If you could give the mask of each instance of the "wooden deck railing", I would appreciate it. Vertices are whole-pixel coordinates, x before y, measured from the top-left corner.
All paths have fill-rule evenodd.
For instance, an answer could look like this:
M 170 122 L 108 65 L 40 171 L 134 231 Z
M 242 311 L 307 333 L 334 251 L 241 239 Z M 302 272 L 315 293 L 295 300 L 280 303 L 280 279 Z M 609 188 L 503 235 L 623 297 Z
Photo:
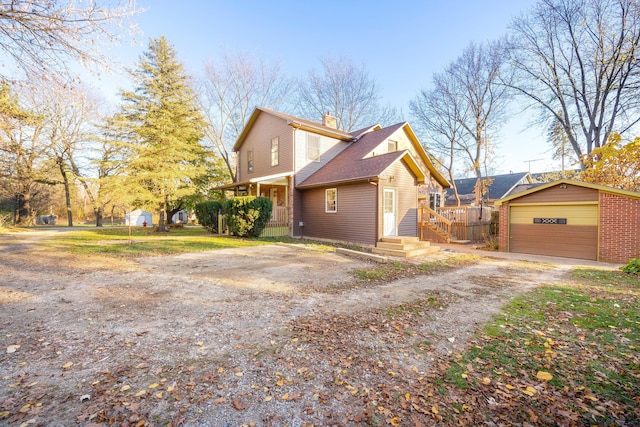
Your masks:
M 453 239 L 464 240 L 480 240 L 490 233 L 491 215 L 491 207 L 460 206 L 458 207 L 441 207 L 437 208 L 438 213 L 451 221 L 450 237 Z
M 261 237 L 268 237 L 287 236 L 289 233 L 289 216 L 288 207 L 284 206 L 273 206 L 272 212 L 270 220 L 261 234 Z
M 451 231 L 451 226 L 452 222 L 450 220 L 431 209 L 427 206 L 419 206 L 419 216 L 420 236 L 421 240 L 434 240 L 447 243 L 450 241 Z
M 267 227 L 273 226 L 274 227 L 284 226 L 288 226 L 288 207 L 284 206 L 273 206 L 270 220 L 267 224 Z

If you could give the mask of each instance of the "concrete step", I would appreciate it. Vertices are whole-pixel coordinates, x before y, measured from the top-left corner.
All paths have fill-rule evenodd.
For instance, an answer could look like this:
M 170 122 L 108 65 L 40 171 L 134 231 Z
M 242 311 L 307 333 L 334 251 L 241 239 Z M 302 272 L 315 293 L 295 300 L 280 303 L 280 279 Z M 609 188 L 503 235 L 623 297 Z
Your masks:
M 421 241 L 409 243 L 401 243 L 389 242 L 381 241 L 376 244 L 376 247 L 384 249 L 408 250 L 425 248 L 430 246 L 430 242 L 426 241 Z
M 390 249 L 380 248 L 376 247 L 372 249 L 372 252 L 376 254 L 383 255 L 398 257 L 410 258 L 418 256 L 425 255 L 437 252 L 441 249 L 436 246 L 430 246 L 428 247 L 408 250 Z
M 418 242 L 420 241 L 418 237 L 408 236 L 386 236 L 381 238 L 381 242 L 396 243 L 402 244 L 409 243 L 413 243 Z

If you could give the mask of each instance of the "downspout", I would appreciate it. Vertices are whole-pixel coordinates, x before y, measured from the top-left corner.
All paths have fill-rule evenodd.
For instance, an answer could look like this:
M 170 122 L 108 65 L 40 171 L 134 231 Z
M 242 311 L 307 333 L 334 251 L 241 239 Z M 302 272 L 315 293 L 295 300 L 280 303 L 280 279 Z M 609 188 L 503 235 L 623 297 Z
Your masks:
M 297 127 L 292 125 L 293 129 L 293 137 L 292 162 L 293 174 L 291 178 L 290 195 L 290 207 L 291 215 L 289 215 L 290 219 L 291 227 L 291 236 L 294 237 L 294 232 L 293 232 L 295 225 L 294 220 L 295 222 L 295 188 L 297 173 L 296 155 L 297 137 Z M 298 227 L 300 228 L 300 238 L 303 239 L 303 232 L 302 227 Z M 302 217 L 300 217 L 300 221 L 304 221 Z

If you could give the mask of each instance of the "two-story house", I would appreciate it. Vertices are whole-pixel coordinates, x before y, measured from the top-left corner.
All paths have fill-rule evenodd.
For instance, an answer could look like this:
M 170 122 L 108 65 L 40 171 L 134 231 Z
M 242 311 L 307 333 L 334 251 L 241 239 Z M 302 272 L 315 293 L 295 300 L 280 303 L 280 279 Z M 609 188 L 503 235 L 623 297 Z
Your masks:
M 442 195 L 449 183 L 434 167 L 410 126 L 406 122 L 383 128 L 377 125 L 349 133 L 336 129 L 336 119 L 329 114 L 325 115 L 321 124 L 260 107 L 255 109 L 234 146 L 237 157 L 237 181 L 220 188 L 234 191 L 236 195 L 259 195 L 269 197 L 273 200 L 275 218 L 281 218 L 282 234 L 375 245 L 383 236 L 418 236 L 418 199 L 429 200 L 433 193 Z

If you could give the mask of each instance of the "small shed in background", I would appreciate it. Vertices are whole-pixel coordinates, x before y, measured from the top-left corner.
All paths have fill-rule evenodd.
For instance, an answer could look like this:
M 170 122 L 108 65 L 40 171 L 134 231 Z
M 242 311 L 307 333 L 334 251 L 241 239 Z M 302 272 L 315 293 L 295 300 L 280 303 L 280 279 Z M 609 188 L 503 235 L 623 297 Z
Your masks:
M 138 226 L 149 226 L 153 225 L 152 222 L 152 213 L 148 212 L 141 209 L 137 209 L 125 215 L 125 225 Z
M 533 188 L 527 191 L 496 201 L 500 214 L 499 246 L 502 251 L 585 259 L 626 264 L 631 258 L 640 258 L 640 193 L 593 184 L 569 180 L 560 180 Z

